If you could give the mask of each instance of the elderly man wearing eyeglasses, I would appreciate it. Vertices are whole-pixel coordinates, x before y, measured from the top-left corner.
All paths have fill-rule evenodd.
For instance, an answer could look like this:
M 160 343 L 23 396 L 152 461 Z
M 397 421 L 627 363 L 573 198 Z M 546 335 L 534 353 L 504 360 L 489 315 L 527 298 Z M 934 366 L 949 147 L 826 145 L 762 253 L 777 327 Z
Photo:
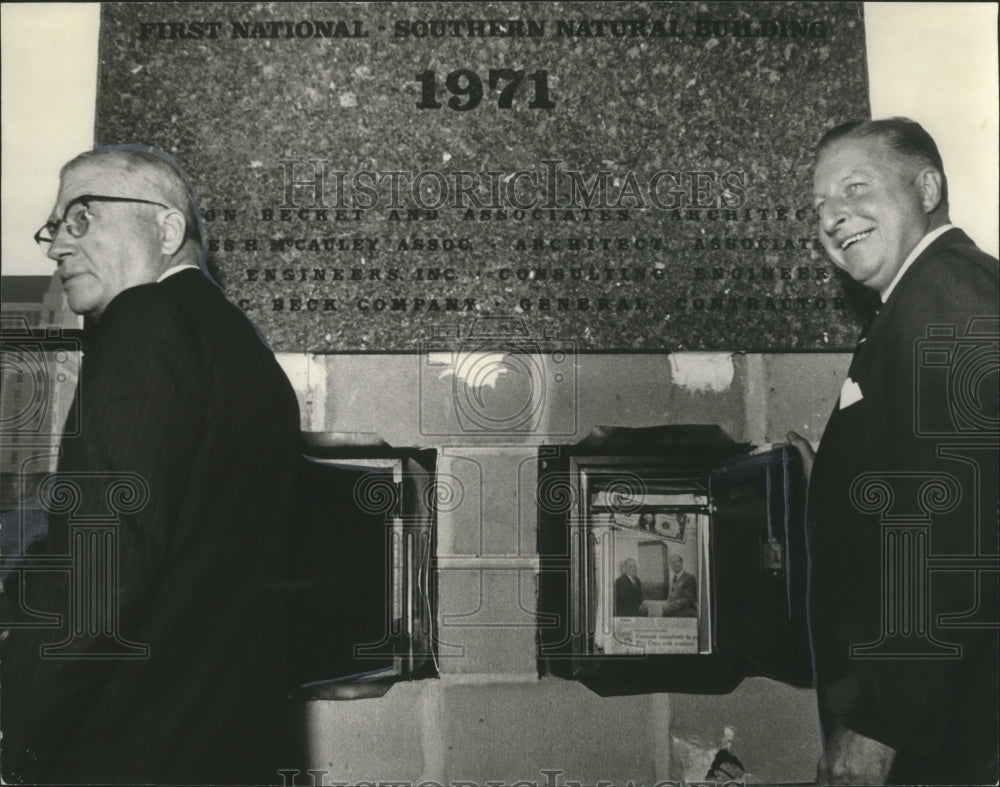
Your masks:
M 7 586 L 3 603 L 56 616 L 56 628 L 12 628 L 0 648 L 3 775 L 7 783 L 282 783 L 279 769 L 295 767 L 288 745 L 278 582 L 299 437 L 298 403 L 288 380 L 247 319 L 200 268 L 201 241 L 196 203 L 183 172 L 167 156 L 145 147 L 99 149 L 74 158 L 63 169 L 55 208 L 35 238 L 56 265 L 72 310 L 87 317 L 77 402 L 79 434 L 63 440 L 55 481 L 71 504 L 52 518 L 41 554 L 72 570 L 19 572 L 17 589 Z M 114 523 L 100 549 L 88 551 L 86 523 Z
M 131 287 L 158 281 L 180 270 L 198 268 L 201 235 L 186 183 L 168 161 L 148 151 L 125 149 L 83 153 L 63 167 L 58 198 L 48 222 L 35 235 L 35 240 L 58 265 L 58 274 L 67 292 L 71 310 L 97 319 L 114 298 Z

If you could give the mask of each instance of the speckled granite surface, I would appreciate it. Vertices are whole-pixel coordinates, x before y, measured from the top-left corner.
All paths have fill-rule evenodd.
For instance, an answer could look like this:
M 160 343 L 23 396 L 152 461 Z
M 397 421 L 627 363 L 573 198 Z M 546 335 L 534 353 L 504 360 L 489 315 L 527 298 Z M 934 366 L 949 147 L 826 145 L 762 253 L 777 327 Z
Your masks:
M 96 139 L 103 143 L 144 142 L 169 151 L 186 167 L 197 189 L 212 246 L 209 265 L 232 299 L 241 303 L 277 351 L 416 351 L 436 335 L 464 335 L 479 317 L 512 317 L 527 336 L 557 336 L 586 351 L 852 348 L 858 327 L 839 301 L 841 287 L 816 244 L 810 185 L 811 147 L 826 127 L 869 112 L 861 3 L 746 3 L 398 3 L 394 4 L 220 3 L 103 4 Z M 501 70 L 524 71 L 507 109 L 498 106 L 513 76 Z M 475 79 L 482 83 L 482 99 L 471 109 L 461 108 Z M 317 172 L 322 178 L 322 209 L 315 197 Z

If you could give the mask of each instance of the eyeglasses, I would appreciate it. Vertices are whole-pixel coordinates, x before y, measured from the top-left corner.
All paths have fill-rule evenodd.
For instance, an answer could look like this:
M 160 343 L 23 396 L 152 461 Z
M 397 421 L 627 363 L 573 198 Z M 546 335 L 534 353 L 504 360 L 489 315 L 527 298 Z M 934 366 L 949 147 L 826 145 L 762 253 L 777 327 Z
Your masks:
M 149 204 L 165 208 L 170 207 L 162 203 L 148 200 L 123 197 L 95 195 L 82 195 L 72 200 L 67 206 L 60 221 L 48 222 L 35 233 L 34 240 L 41 246 L 46 246 L 52 243 L 60 228 L 64 227 L 71 237 L 79 238 L 85 235 L 89 228 L 92 215 L 89 211 L 89 205 L 94 202 L 107 202 Z

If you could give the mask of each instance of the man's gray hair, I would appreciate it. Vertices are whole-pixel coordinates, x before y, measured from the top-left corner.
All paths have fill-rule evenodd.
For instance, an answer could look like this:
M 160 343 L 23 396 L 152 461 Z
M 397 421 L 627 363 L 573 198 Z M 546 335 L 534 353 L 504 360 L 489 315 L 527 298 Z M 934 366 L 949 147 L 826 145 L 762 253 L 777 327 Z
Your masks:
M 93 162 L 118 167 L 129 180 L 137 181 L 149 189 L 148 199 L 155 198 L 182 212 L 186 223 L 185 241 L 192 241 L 201 247 L 202 232 L 196 198 L 189 179 L 178 163 L 166 153 L 155 148 L 135 144 L 127 145 L 99 146 L 92 150 L 81 153 L 62 166 L 60 173 L 61 178 L 78 166 Z

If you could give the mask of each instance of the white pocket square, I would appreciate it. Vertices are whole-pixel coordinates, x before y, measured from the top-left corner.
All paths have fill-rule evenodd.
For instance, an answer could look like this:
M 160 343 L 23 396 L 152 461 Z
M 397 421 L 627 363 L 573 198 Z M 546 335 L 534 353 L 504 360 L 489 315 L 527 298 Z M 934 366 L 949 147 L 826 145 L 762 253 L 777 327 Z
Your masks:
M 839 409 L 843 409 L 863 399 L 863 395 L 860 386 L 854 381 L 848 377 L 844 382 L 841 390 L 839 402 Z

